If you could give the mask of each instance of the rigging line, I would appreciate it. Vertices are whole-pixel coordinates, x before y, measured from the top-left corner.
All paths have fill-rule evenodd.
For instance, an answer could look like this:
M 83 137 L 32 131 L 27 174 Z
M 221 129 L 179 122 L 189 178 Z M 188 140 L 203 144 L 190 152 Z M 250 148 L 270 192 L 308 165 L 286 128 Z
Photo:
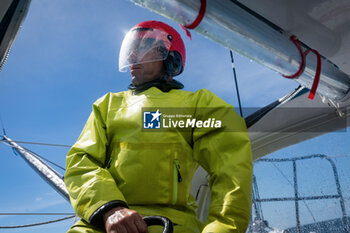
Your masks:
M 13 146 L 12 149 L 13 153 L 17 156 L 19 156 L 19 155 Z
M 57 164 L 56 163 L 49 160 L 42 156 L 41 156 L 34 152 L 26 148 L 26 150 L 34 154 L 43 160 L 61 169 L 65 171 L 65 168 Z M 13 148 L 12 149 L 15 155 L 18 156 L 17 152 L 16 151 L 14 146 L 10 144 L 5 140 L 0 140 L 0 142 L 4 142 L 2 143 L 8 146 Z
M 24 141 L 14 141 L 12 142 L 27 144 L 41 145 L 46 146 L 52 146 L 63 147 L 67 147 L 69 148 L 73 146 L 69 145 L 60 144 L 44 143 L 34 142 Z M 7 140 L 1 139 L 0 141 L 5 141 Z
M 0 115 L 0 121 L 3 133 L 3 135 L 6 135 L 5 127 L 4 126 L 1 114 Z
M 76 213 L 0 213 L 0 216 L 6 216 L 21 215 L 73 215 Z
M 57 164 L 56 163 L 49 160 L 42 156 L 41 156 L 38 154 L 26 148 L 26 150 L 32 153 L 40 158 L 45 161 L 61 169 L 65 171 L 65 168 Z
M 71 215 L 73 216 L 69 216 L 67 217 L 61 218 L 54 220 L 43 222 L 36 223 L 24 225 L 7 226 L 0 226 L 0 229 L 10 229 L 19 228 L 32 227 L 36 226 L 49 224 L 61 221 L 67 220 L 75 217 L 75 215 Z
M 260 214 L 261 216 L 262 217 L 257 216 L 260 220 L 264 220 L 263 212 L 262 209 L 261 202 L 257 202 L 255 199 L 260 199 L 259 191 L 256 179 L 256 177 L 257 176 L 253 175 L 253 191 L 252 193 L 254 198 L 255 195 L 254 204 L 255 209 L 256 207 L 256 215 Z
M 287 181 L 293 188 L 294 186 L 284 173 L 276 166 L 274 162 L 271 162 L 274 166 L 281 174 Z M 305 200 L 302 200 L 308 210 L 314 221 L 316 224 L 316 220 L 311 210 L 307 204 Z M 298 195 L 300 195 L 299 191 L 298 193 L 297 191 Z
M 240 113 L 241 117 L 243 117 L 243 115 L 241 103 L 239 91 L 237 79 L 236 74 L 234 60 L 232 50 L 230 50 L 230 54 L 231 58 L 232 67 L 235 83 L 236 91 L 239 105 Z
M 350 155 L 334 155 L 332 156 L 326 156 L 329 158 L 335 158 L 346 157 L 350 157 Z

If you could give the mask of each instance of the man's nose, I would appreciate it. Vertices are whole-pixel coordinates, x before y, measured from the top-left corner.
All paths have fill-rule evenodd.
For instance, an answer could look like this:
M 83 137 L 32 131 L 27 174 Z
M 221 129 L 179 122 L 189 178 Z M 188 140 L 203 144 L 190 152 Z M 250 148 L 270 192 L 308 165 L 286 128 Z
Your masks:
M 130 53 L 130 55 L 128 56 L 128 60 L 129 64 L 134 64 L 138 62 L 138 57 L 136 52 L 134 52 Z

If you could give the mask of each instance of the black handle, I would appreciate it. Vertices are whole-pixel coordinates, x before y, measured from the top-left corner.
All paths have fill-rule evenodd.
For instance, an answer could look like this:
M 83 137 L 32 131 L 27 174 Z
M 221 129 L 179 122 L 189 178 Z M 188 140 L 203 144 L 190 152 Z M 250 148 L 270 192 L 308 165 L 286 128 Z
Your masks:
M 173 224 L 170 219 L 167 218 L 162 216 L 147 216 L 149 217 L 145 217 L 142 219 L 146 222 L 147 226 L 155 225 L 159 225 L 164 226 L 164 228 L 163 233 L 173 233 Z

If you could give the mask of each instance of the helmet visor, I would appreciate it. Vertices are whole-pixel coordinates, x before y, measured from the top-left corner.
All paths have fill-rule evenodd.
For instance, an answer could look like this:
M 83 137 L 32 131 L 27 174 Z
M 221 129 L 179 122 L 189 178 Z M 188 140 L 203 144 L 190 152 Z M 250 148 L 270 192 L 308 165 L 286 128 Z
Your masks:
M 126 72 L 131 65 L 140 64 L 150 62 L 161 61 L 166 59 L 168 55 L 171 44 L 171 37 L 169 37 L 167 33 L 161 30 L 149 28 L 133 28 L 128 32 L 123 40 L 119 56 L 119 71 Z

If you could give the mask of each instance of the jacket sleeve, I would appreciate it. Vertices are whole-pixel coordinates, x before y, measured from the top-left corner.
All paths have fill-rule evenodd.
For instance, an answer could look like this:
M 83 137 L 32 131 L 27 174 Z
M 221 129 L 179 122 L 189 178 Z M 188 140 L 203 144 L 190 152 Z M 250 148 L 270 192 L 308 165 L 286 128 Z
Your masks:
M 106 157 L 106 149 L 108 146 L 108 142 L 106 134 L 106 126 L 105 122 L 107 113 L 108 103 L 108 98 L 102 98 L 93 105 L 93 110 L 82 132 L 77 141 L 69 151 L 66 160 L 66 171 L 64 179 L 67 188 L 69 192 L 71 204 L 78 216 L 96 226 L 102 227 L 102 214 L 106 212 L 110 209 L 116 206 L 127 206 L 125 198 L 117 186 L 115 181 L 107 169 L 104 168 Z
M 210 175 L 209 183 L 211 190 L 211 202 L 207 221 L 202 233 L 219 233 L 238 232 L 245 233 L 249 223 L 251 212 L 252 172 L 252 160 L 250 142 L 245 123 L 243 119 L 234 111 L 233 107 L 222 100 L 207 90 L 203 90 L 203 96 L 200 98 L 197 106 L 198 112 L 196 113 L 197 117 L 205 119 L 214 118 L 223 122 L 221 128 L 199 129 L 195 129 L 193 136 L 194 143 L 193 145 L 195 158 L 199 163 Z M 198 107 L 199 106 L 207 106 L 204 108 Z

